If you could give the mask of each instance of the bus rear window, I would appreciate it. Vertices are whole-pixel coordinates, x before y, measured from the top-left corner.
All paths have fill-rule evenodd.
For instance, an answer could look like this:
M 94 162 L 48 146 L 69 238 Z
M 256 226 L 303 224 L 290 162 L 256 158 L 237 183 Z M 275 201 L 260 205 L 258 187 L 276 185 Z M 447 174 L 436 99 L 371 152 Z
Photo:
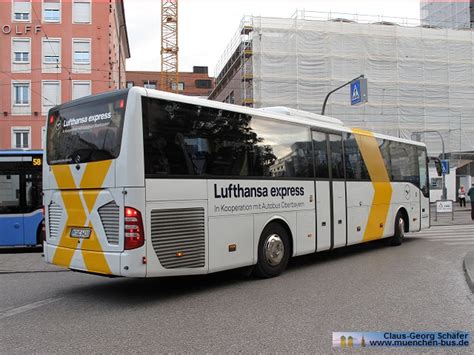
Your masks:
M 123 125 L 127 94 L 122 92 L 118 93 L 101 95 L 96 98 L 81 100 L 74 104 L 66 104 L 50 110 L 48 117 L 47 144 L 47 161 L 49 165 L 64 164 L 76 164 L 117 158 L 120 152 Z

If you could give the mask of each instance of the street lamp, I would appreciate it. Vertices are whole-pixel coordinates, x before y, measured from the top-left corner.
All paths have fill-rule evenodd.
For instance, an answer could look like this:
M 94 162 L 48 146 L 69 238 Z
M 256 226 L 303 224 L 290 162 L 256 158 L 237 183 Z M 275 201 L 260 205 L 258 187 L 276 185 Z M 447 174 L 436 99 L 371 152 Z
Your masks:
M 442 146 L 442 160 L 445 160 L 445 147 L 444 140 L 442 135 L 439 131 L 435 130 L 426 130 L 422 131 L 416 131 L 411 133 L 411 135 L 412 139 L 414 135 L 418 134 L 433 133 L 438 134 L 441 140 Z M 447 198 L 447 194 L 445 180 L 445 173 L 443 170 L 442 175 L 442 200 L 446 200 Z

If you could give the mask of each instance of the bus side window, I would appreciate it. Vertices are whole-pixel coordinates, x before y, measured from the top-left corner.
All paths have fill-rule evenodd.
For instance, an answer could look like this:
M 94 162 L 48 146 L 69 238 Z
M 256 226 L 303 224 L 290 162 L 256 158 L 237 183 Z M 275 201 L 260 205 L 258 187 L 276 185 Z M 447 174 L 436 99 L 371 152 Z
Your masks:
M 27 214 L 28 213 L 41 208 L 42 204 L 42 199 L 41 192 L 42 188 L 41 179 L 41 173 L 39 170 L 34 172 L 28 172 L 25 176 L 25 190 L 26 204 L 25 209 Z
M 370 180 L 370 179 L 366 165 L 362 157 L 356 140 L 353 134 L 349 133 L 351 134 L 347 134 L 344 140 L 344 147 L 346 170 L 346 176 L 347 180 Z
M 20 205 L 20 174 L 0 173 L 0 214 L 16 213 L 20 213 L 21 206 Z

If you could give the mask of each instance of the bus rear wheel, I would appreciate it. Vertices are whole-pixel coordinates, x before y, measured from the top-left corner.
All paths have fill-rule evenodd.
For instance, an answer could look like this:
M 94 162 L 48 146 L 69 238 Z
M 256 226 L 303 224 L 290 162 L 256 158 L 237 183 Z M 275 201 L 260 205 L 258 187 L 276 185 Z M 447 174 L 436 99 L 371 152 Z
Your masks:
M 254 275 L 260 278 L 268 278 L 276 276 L 282 273 L 286 268 L 289 259 L 290 247 L 289 237 L 287 231 L 279 223 L 271 223 L 266 226 L 261 235 L 258 247 L 258 261 L 254 269 Z
M 39 246 L 43 247 L 43 243 L 45 240 L 44 219 L 39 225 L 37 229 L 37 239 L 36 243 L 38 247 Z
M 397 246 L 401 245 L 405 236 L 405 220 L 401 211 L 399 211 L 396 216 L 395 220 L 394 231 L 394 236 L 391 238 L 390 243 L 391 246 Z

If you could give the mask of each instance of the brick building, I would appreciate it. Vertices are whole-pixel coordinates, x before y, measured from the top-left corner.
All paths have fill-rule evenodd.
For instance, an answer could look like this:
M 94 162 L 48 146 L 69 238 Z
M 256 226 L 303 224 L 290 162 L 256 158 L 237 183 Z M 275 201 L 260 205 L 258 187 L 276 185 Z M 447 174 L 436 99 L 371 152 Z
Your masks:
M 208 97 L 210 93 L 214 88 L 214 78 L 208 76 L 208 67 L 202 66 L 193 66 L 193 72 L 179 72 L 178 93 L 191 96 L 197 96 Z M 160 89 L 161 72 L 143 71 L 127 71 L 126 78 L 128 87 L 135 86 L 141 86 L 154 89 Z M 175 90 L 174 83 L 171 89 Z
M 123 0 L 0 0 L 0 149 L 10 148 L 35 149 L 44 147 L 45 116 L 50 108 L 58 104 L 87 95 L 124 87 L 125 81 L 125 59 L 130 57 L 127 32 L 124 13 Z

